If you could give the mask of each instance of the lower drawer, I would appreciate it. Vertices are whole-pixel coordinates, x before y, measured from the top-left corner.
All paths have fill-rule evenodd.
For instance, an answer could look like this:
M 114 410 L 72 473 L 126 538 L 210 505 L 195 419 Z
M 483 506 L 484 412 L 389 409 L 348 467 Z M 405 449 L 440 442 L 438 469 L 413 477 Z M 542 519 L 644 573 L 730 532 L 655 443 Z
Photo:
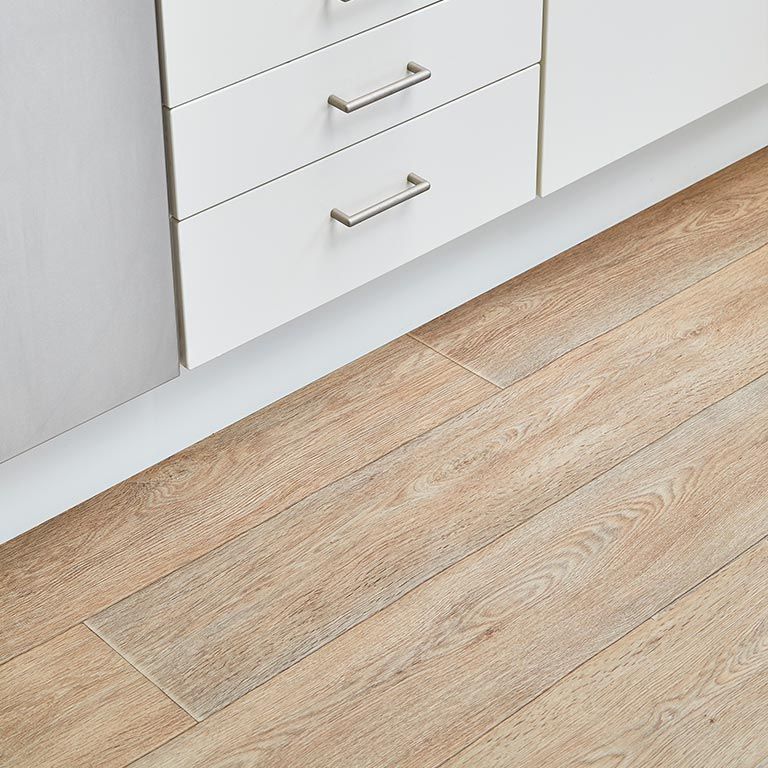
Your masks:
M 533 67 L 241 196 L 174 225 L 179 269 L 186 365 L 192 368 L 351 290 L 528 201 L 535 197 L 539 68 Z M 409 189 L 414 193 L 426 188 L 406 181 L 411 173 L 428 181 L 431 188 L 352 227 L 330 217 L 332 208 L 351 215 Z

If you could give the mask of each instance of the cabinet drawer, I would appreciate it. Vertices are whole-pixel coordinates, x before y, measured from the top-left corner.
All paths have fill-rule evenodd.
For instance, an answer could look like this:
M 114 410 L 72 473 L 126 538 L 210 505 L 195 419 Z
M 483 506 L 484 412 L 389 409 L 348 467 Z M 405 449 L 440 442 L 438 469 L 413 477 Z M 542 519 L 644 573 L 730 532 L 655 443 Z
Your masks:
M 538 100 L 538 65 L 510 77 L 191 218 L 174 224 L 181 292 L 186 364 L 192 368 L 336 297 L 534 198 L 535 190 Z M 349 229 L 330 217 L 333 208 L 352 214 L 407 189 L 408 174 L 417 174 L 432 183 L 428 191 Z
M 173 157 L 174 215 L 180 219 L 196 213 L 529 66 L 540 59 L 542 0 L 446 0 L 437 4 L 170 111 L 168 122 Z M 408 76 L 407 65 L 412 60 L 431 71 L 431 77 L 419 82 L 410 74 L 410 86 L 349 114 L 327 103 L 331 93 L 350 100 Z
M 165 105 L 175 106 L 341 40 L 418 9 L 433 4 L 434 0 L 160 0 L 159 5 L 164 55 Z

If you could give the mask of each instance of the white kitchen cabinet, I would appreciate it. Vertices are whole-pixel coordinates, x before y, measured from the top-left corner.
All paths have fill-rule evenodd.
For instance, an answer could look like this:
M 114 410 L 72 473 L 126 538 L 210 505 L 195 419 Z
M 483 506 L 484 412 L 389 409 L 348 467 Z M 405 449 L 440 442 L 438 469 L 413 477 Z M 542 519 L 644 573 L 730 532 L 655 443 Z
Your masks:
M 756 0 L 549 0 L 546 10 L 539 191 L 546 195 L 665 135 L 768 82 L 768 1 Z

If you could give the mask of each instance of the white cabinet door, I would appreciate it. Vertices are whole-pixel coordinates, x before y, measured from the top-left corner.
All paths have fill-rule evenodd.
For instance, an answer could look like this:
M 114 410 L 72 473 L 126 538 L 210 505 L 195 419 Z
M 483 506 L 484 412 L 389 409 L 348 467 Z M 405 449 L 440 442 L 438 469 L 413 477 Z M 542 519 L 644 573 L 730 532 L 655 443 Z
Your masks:
M 543 114 L 540 177 L 540 194 L 549 193 L 629 153 L 768 82 L 768 2 L 762 0 L 549 0 L 547 7 L 543 82 Z

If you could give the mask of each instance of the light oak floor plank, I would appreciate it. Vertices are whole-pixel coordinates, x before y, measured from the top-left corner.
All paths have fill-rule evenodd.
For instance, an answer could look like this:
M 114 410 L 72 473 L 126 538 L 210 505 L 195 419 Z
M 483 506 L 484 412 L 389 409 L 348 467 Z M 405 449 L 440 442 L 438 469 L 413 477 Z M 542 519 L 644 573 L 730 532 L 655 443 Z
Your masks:
M 412 335 L 497 384 L 506 386 L 540 368 L 565 353 L 615 327 L 768 242 L 768 149 L 764 149 L 579 245 L 419 329 Z
M 0 667 L 0 764 L 5 768 L 117 768 L 125 765 L 189 727 L 195 722 L 86 627 L 80 625 Z
M 764 541 L 679 601 L 579 668 L 527 707 L 446 764 L 444 768 L 530 768 L 537 765 L 564 768 L 607 766 L 654 768 L 719 768 L 768 765 L 768 543 Z
M 407 336 L 222 431 L 20 537 L 0 546 L 0 662 L 41 642 L 274 515 L 305 496 L 369 462 L 498 391 L 494 387 Z
M 526 704 L 548 687 L 750 547 L 768 533 L 768 375 L 717 404 L 511 532 L 427 582 L 265 684 L 137 762 L 135 768 L 210 768 L 270 766 L 387 766 L 433 768 Z M 419 486 L 424 491 L 442 479 L 434 473 Z M 466 509 L 466 524 L 478 507 Z M 747 650 L 741 663 L 750 663 Z
M 762 318 L 768 318 L 768 251 L 765 247 L 612 332 L 580 348 L 383 459 L 304 500 L 279 517 L 94 617 L 88 624 L 197 718 L 204 718 L 265 681 L 447 567 L 480 548 L 653 441 L 708 406 L 768 371 L 768 334 Z

